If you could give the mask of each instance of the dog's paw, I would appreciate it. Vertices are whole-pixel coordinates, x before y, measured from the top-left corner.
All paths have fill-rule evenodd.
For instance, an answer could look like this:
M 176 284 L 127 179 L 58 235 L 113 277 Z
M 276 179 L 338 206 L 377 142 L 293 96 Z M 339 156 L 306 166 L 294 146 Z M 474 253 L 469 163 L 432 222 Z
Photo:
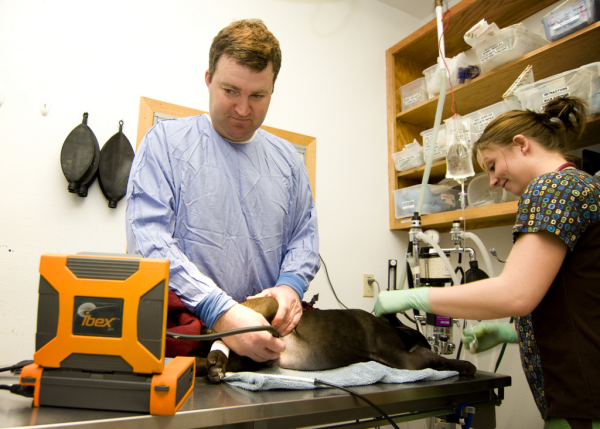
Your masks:
M 225 376 L 227 368 L 228 357 L 220 350 L 214 350 L 209 353 L 207 357 L 207 374 L 210 381 L 214 383 L 219 383 Z
M 463 360 L 459 360 L 453 359 L 449 361 L 448 368 L 457 371 L 462 375 L 474 375 L 477 370 L 476 366 L 470 362 Z

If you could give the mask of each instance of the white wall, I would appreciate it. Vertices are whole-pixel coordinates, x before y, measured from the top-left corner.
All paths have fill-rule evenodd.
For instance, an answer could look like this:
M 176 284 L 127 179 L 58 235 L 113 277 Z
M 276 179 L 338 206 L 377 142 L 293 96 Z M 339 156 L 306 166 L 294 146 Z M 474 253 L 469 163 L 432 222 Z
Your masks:
M 388 210 L 385 50 L 426 23 L 376 0 L 228 0 L 122 1 L 84 2 L 72 0 L 0 0 L 0 83 L 6 94 L 0 117 L 0 364 L 10 364 L 33 357 L 36 320 L 39 257 L 44 253 L 124 252 L 124 200 L 112 211 L 95 182 L 85 199 L 69 193 L 59 160 L 61 146 L 69 132 L 80 123 L 83 112 L 90 112 L 88 123 L 102 146 L 118 129 L 118 121 L 124 119 L 124 132 L 135 145 L 140 95 L 208 111 L 207 93 L 203 79 L 210 43 L 217 31 L 235 19 L 260 17 L 280 40 L 283 52 L 283 65 L 265 124 L 317 137 L 317 200 L 322 254 L 339 297 L 347 306 L 371 310 L 375 299 L 362 297 L 362 273 L 373 273 L 383 289 L 387 284 L 387 259 L 400 258 L 406 247 L 407 233 L 389 231 Z M 507 388 L 505 404 L 498 411 L 498 428 L 541 427 L 541 421 L 524 380 L 514 345 L 505 357 L 499 372 L 512 375 L 514 387 Z M 503 258 L 511 251 L 510 227 L 483 230 L 479 236 Z M 322 268 L 306 295 L 306 299 L 319 292 L 319 308 L 338 308 Z M 493 357 L 477 356 L 479 367 L 489 371 Z M 50 101 L 51 113 L 43 117 L 38 107 L 42 99 Z

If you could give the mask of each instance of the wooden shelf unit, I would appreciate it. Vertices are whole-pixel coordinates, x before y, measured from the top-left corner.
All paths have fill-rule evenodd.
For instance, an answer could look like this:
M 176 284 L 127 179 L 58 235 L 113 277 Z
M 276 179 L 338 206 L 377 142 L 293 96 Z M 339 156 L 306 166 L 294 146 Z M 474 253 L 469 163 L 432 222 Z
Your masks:
M 387 73 L 388 150 L 390 229 L 409 230 L 410 222 L 405 219 L 395 219 L 394 190 L 421 183 L 424 167 L 397 173 L 391 154 L 402 150 L 404 146 L 416 139 L 422 143 L 420 133 L 433 127 L 438 100 L 438 95 L 402 112 L 401 110 L 399 87 L 423 76 L 421 72 L 437 62 L 437 32 L 435 19 L 386 51 Z M 501 101 L 503 94 L 529 64 L 533 65 L 535 79 L 540 80 L 585 64 L 600 61 L 600 21 L 491 71 L 467 83 L 454 87 L 455 109 L 459 114 L 464 115 Z M 492 2 L 485 0 L 464 0 L 451 8 L 450 23 L 445 37 L 446 57 L 452 57 L 471 48 L 463 40 L 463 34 L 483 17 L 488 23 L 495 22 L 501 28 L 520 22 L 531 15 L 553 4 L 556 0 L 499 0 Z M 469 229 L 474 229 L 514 224 L 517 204 L 512 202 L 464 210 Z M 423 216 L 423 226 L 443 230 L 449 230 L 452 221 L 462 217 L 462 210 Z M 600 117 L 589 119 L 587 129 L 578 146 L 583 147 L 598 143 L 600 128 Z M 438 182 L 445 177 L 445 160 L 433 163 L 429 184 Z M 444 103 L 443 120 L 452 116 L 451 107 L 452 95 L 449 89 Z M 476 171 L 482 171 L 476 166 Z

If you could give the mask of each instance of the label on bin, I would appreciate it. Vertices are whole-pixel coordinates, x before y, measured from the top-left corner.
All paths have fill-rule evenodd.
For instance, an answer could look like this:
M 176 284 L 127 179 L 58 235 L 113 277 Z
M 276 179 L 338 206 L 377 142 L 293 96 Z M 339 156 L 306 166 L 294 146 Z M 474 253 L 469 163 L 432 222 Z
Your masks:
M 422 94 L 420 93 L 418 93 L 404 99 L 403 101 L 406 106 L 411 106 L 418 103 L 421 99 L 422 98 Z
M 482 57 L 481 61 L 482 63 L 487 61 L 491 59 L 495 56 L 505 51 L 509 50 L 509 46 L 504 46 L 504 42 L 500 42 L 495 45 L 487 49 L 482 53 Z
M 586 2 L 582 0 L 552 14 L 548 19 L 550 29 L 551 37 L 561 34 L 578 25 L 582 22 L 590 20 L 591 16 L 590 12 L 586 6 Z
M 441 156 L 445 156 L 445 154 L 443 150 L 434 150 L 434 151 L 433 155 L 434 159 Z M 428 158 L 427 157 L 429 153 L 429 148 L 426 148 L 424 152 L 424 158 Z M 437 146 L 436 147 L 437 149 Z
M 453 194 L 449 193 L 441 193 L 440 196 L 445 203 L 450 206 L 454 207 L 455 205 L 455 197 Z
M 410 200 L 403 202 L 402 205 L 403 210 L 407 209 L 414 208 L 415 204 L 414 200 Z
M 484 130 L 487 125 L 494 119 L 495 119 L 495 114 L 492 112 L 487 114 L 473 120 L 473 124 L 480 130 Z
M 551 100 L 565 96 L 569 96 L 570 94 L 569 90 L 569 86 L 563 86 L 565 87 L 558 88 L 554 90 L 546 92 L 542 94 L 542 100 L 544 104 L 545 104 L 551 101 Z

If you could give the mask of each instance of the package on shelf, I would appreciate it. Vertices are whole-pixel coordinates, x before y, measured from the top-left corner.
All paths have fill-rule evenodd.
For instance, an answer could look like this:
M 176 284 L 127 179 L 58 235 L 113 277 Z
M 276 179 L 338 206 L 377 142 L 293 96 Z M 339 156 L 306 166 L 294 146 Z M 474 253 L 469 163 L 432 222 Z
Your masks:
M 423 148 L 415 139 L 413 142 L 405 145 L 403 150 L 399 152 L 392 154 L 395 163 L 395 167 L 397 171 L 405 171 L 410 169 L 419 167 L 424 165 L 423 154 Z
M 479 173 L 472 178 L 468 183 L 467 188 L 467 197 L 468 207 L 478 207 L 512 201 L 516 201 L 520 198 L 498 186 L 493 188 L 492 189 L 487 173 Z
M 592 73 L 591 95 L 591 99 L 587 100 L 588 104 L 588 115 L 595 115 L 600 113 L 600 62 L 596 62 L 585 65 L 580 68 L 588 70 Z
M 482 19 L 465 33 L 464 39 L 467 44 L 471 46 L 475 46 L 480 40 L 479 38 L 485 35 L 485 34 L 492 33 L 499 30 L 499 27 L 494 23 L 488 24 L 486 20 Z
M 401 101 L 401 110 L 403 111 L 428 99 L 429 98 L 427 90 L 426 82 L 426 78 L 420 78 L 400 87 Z
M 543 17 L 542 22 L 544 26 L 546 38 L 550 41 L 555 41 L 590 25 L 598 21 L 598 15 L 600 11 L 600 0 L 570 0 L 563 3 Z
M 434 146 L 433 161 L 438 161 L 446 158 L 446 125 L 441 123 L 438 133 L 437 144 Z M 423 143 L 423 154 L 424 162 L 426 162 L 432 144 L 433 136 L 433 128 L 428 130 L 427 130 L 420 133 Z
M 564 96 L 576 96 L 582 98 L 588 105 L 588 114 L 592 115 L 600 112 L 600 62 L 596 62 L 565 72 L 550 77 L 521 87 L 515 91 L 515 95 L 521 103 L 522 109 L 526 109 L 538 112 L 542 112 L 545 105 L 553 99 Z
M 515 107 L 512 103 L 502 100 L 504 101 L 499 102 L 466 115 L 464 116 L 470 119 L 471 123 L 470 130 L 470 139 L 471 145 L 475 143 L 483 133 L 487 125 L 496 118 L 507 111 L 511 110 Z
M 446 58 L 445 61 L 447 68 L 447 75 L 449 72 L 451 82 L 454 87 L 464 82 L 464 78 L 461 83 L 461 76 L 460 71 L 469 67 L 470 66 L 475 66 L 479 71 L 479 64 L 475 53 L 467 51 L 468 52 L 462 52 L 452 58 Z M 441 83 L 440 79 L 441 71 L 440 65 L 437 63 L 432 66 L 424 70 L 423 73 L 425 75 L 427 91 L 430 97 L 432 97 L 439 94 Z M 479 75 L 479 72 L 475 75 L 466 75 L 465 78 L 473 78 Z
M 459 191 L 442 185 L 427 185 L 421 213 L 422 215 L 439 213 L 458 209 L 460 207 L 459 198 Z M 400 189 L 394 191 L 395 205 L 395 218 L 399 219 L 412 216 L 416 210 L 422 184 Z
M 519 23 L 496 31 L 491 31 L 477 38 L 477 43 L 473 47 L 480 63 L 482 73 L 485 73 L 537 49 L 549 43 L 546 39 L 539 35 L 527 30 L 523 24 Z

